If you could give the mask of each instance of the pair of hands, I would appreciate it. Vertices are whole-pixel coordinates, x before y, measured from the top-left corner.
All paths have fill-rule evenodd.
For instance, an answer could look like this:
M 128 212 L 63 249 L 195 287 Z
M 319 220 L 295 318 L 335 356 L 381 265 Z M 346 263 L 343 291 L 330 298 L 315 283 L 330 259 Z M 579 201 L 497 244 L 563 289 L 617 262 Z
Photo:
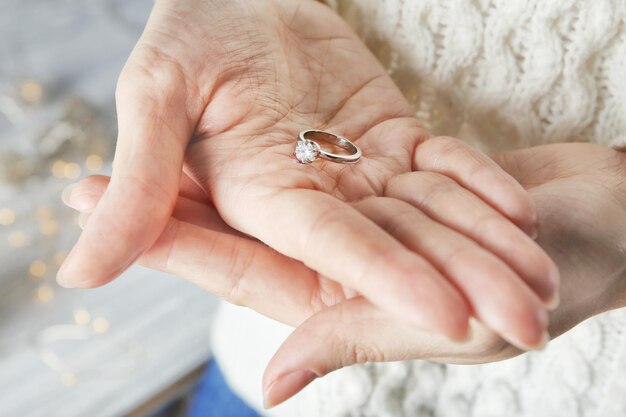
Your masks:
M 510 345 L 525 349 L 541 345 L 548 319 L 544 306 L 555 305 L 559 275 L 553 262 L 528 235 L 535 236 L 536 219 L 532 201 L 513 176 L 533 190 L 548 190 L 536 201 L 541 216 L 561 211 L 555 222 L 574 234 L 577 218 L 559 200 L 573 190 L 582 172 L 566 158 L 555 170 L 538 171 L 528 153 L 541 162 L 559 155 L 581 156 L 579 145 L 563 145 L 513 153 L 501 161 L 502 167 L 454 138 L 428 138 L 401 94 L 373 56 L 338 16 L 313 0 L 269 0 L 261 2 L 164 0 L 157 2 L 146 29 L 120 77 L 117 93 L 119 136 L 112 178 L 93 177 L 82 182 L 66 196 L 70 206 L 91 214 L 85 230 L 59 273 L 59 280 L 67 286 L 88 287 L 108 282 L 137 260 L 147 266 L 175 273 L 234 303 L 246 305 L 273 318 L 298 327 L 270 363 L 263 382 L 268 406 L 290 397 L 317 376 L 353 362 L 415 358 L 451 361 L 493 360 L 516 352 Z M 312 127 L 337 132 L 357 142 L 365 156 L 357 165 L 346 166 L 321 161 L 307 167 L 296 163 L 292 155 L 298 131 Z M 542 216 L 540 238 L 549 254 L 570 261 L 571 251 L 550 232 Z M 594 164 L 607 163 L 611 151 L 594 146 L 582 154 Z M 562 330 L 593 313 L 579 306 L 575 320 L 556 320 Z M 478 318 L 471 337 L 466 341 L 470 317 Z
M 361 297 L 346 300 L 344 296 L 328 294 L 314 274 L 300 263 L 281 256 L 254 241 L 240 242 L 235 231 L 228 228 L 207 201 L 204 192 L 185 180 L 181 187 L 183 196 L 179 197 L 167 230 L 138 261 L 145 266 L 179 275 L 233 303 L 248 306 L 271 317 L 298 327 L 282 346 L 267 367 L 264 383 L 266 390 L 278 375 L 283 383 L 266 392 L 267 405 L 273 405 L 285 400 L 306 386 L 313 378 L 355 363 L 410 359 L 417 358 L 450 363 L 483 363 L 506 359 L 523 352 L 480 323 L 473 321 L 471 335 L 465 342 L 457 342 L 405 323 L 387 312 L 374 307 Z M 561 272 L 561 304 L 550 314 L 550 333 L 556 337 L 593 315 L 626 306 L 626 262 L 623 251 L 626 232 L 626 189 L 623 179 L 626 167 L 626 155 L 599 145 L 581 144 L 555 144 L 515 151 L 496 157 L 501 166 L 523 184 L 537 206 L 540 234 L 537 241 L 555 260 Z M 109 186 L 109 177 L 90 177 L 78 183 L 67 197 L 68 204 L 84 213 L 91 213 Z

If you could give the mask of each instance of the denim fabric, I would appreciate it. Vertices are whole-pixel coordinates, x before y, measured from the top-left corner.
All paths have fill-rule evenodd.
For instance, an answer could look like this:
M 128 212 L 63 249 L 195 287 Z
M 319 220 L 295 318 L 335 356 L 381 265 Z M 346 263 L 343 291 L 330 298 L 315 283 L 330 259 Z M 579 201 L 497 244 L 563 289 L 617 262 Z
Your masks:
M 199 382 L 190 405 L 187 417 L 262 417 L 247 405 L 234 393 L 229 388 L 218 366 L 214 361 L 210 361 L 204 373 Z

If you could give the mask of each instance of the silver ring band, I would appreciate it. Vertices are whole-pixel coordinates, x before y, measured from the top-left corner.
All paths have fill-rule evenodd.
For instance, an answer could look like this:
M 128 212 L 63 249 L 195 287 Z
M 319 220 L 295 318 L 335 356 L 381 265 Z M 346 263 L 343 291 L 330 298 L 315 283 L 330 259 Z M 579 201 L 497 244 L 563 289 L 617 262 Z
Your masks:
M 338 163 L 356 163 L 360 158 L 363 152 L 356 145 L 344 137 L 327 132 L 318 130 L 305 130 L 300 132 L 296 144 L 296 148 L 294 154 L 297 160 L 301 163 L 306 164 L 311 163 L 319 157 Z M 328 152 L 323 150 L 317 141 L 325 142 L 339 147 L 349 152 L 349 154 L 337 154 Z

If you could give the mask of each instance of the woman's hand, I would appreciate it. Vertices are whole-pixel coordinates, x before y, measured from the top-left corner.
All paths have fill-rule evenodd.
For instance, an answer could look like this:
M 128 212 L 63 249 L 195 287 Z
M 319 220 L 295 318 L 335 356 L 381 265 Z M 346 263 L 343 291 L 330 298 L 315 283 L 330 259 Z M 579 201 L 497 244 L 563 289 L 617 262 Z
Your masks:
M 554 305 L 559 274 L 550 258 L 515 225 L 534 235 L 534 209 L 524 190 L 492 161 L 455 138 L 427 138 L 406 101 L 381 66 L 345 23 L 328 8 L 312 0 L 159 0 L 146 29 L 120 77 L 117 93 L 119 137 L 111 182 L 83 234 L 58 275 L 61 282 L 71 286 L 96 286 L 111 280 L 165 236 L 181 237 L 192 226 L 168 223 L 178 197 L 182 170 L 202 190 L 229 227 L 241 232 L 235 240 L 213 238 L 199 243 L 203 258 L 208 252 L 224 254 L 223 265 L 211 265 L 233 279 L 253 273 L 256 278 L 287 263 L 293 274 L 281 274 L 286 287 L 292 282 L 316 292 L 303 305 L 316 305 L 317 298 L 331 304 L 358 294 L 403 320 L 458 340 L 466 335 L 470 314 L 519 347 L 538 347 L 546 337 L 547 316 L 543 305 Z M 337 132 L 355 141 L 365 153 L 361 161 L 351 166 L 322 161 L 309 165 L 298 164 L 292 155 L 298 131 L 312 127 Z M 307 265 L 281 258 L 272 269 L 258 270 L 276 254 L 256 241 L 244 241 L 243 234 L 256 238 L 283 254 Z M 276 290 L 278 284 L 266 277 L 268 289 Z M 207 201 L 200 201 L 205 212 L 212 210 Z M 229 251 L 240 251 L 246 255 L 233 256 Z M 196 271 L 204 278 L 211 270 Z M 297 324 L 297 318 L 280 318 Z
M 509 172 L 528 190 L 536 205 L 539 217 L 539 243 L 556 262 L 561 273 L 561 304 L 550 315 L 550 333 L 556 337 L 592 316 L 614 309 L 626 307 L 626 154 L 602 146 L 589 144 L 555 144 L 514 151 L 497 158 L 503 168 Z M 482 363 L 507 359 L 522 352 L 478 323 L 473 323 L 473 334 L 466 343 L 456 343 L 399 322 L 361 298 L 355 298 L 322 310 L 298 327 L 284 343 L 267 366 L 264 378 L 266 401 L 269 405 L 278 404 L 300 390 L 313 379 L 339 368 L 356 363 L 410 359 L 421 359 L 449 363 Z
M 237 237 L 236 232 L 223 223 L 196 185 L 184 179 L 181 185 L 183 197 L 179 197 L 173 217 L 155 245 L 140 258 L 141 264 L 182 276 L 231 302 L 250 307 L 261 313 L 294 326 L 304 322 L 286 341 L 267 368 L 264 385 L 268 405 L 277 404 L 299 391 L 313 378 L 357 362 L 409 359 L 416 358 L 455 363 L 480 363 L 505 359 L 522 352 L 479 323 L 473 321 L 471 338 L 462 343 L 455 343 L 443 337 L 418 329 L 390 316 L 361 297 L 348 300 L 337 288 L 300 263 L 276 253 L 258 242 Z M 551 315 L 551 334 L 559 335 L 589 317 L 608 310 L 626 306 L 626 285 L 624 253 L 626 234 L 626 154 L 597 145 L 581 144 L 560 144 L 543 146 L 509 153 L 496 158 L 500 164 L 526 187 L 538 207 L 540 235 L 538 241 L 557 262 L 562 274 L 561 305 Z M 70 206 L 87 213 L 95 207 L 108 185 L 107 177 L 91 177 L 78 184 L 67 199 Z M 486 289 L 486 296 L 495 295 Z M 293 372 L 307 370 L 294 376 Z

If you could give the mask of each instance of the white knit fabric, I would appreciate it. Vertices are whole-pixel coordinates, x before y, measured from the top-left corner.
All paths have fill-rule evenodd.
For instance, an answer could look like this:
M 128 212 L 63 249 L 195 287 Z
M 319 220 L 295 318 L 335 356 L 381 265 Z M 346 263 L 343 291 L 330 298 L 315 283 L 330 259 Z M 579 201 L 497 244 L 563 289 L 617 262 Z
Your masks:
M 338 0 L 332 5 L 355 29 L 388 70 L 414 107 L 417 115 L 432 133 L 457 136 L 491 152 L 551 142 L 590 141 L 618 147 L 626 146 L 626 0 Z M 360 365 L 340 370 L 314 383 L 293 399 L 264 415 L 283 417 L 626 417 L 626 308 L 588 320 L 549 344 L 545 351 L 529 353 L 507 361 L 475 366 L 442 365 L 421 361 Z M 214 330 L 214 353 L 232 387 L 252 405 L 261 410 L 261 377 L 264 366 L 291 329 L 238 307 L 223 305 Z

